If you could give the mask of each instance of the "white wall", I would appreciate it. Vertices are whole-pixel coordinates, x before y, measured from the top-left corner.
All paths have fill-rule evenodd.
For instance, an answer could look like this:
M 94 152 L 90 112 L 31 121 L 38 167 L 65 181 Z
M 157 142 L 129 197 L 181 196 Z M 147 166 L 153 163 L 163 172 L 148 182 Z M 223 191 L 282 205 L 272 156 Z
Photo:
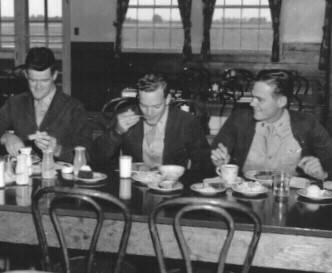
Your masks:
M 71 6 L 71 41 L 88 42 L 109 42 L 115 40 L 115 29 L 113 23 L 116 17 L 116 0 L 70 0 Z M 79 28 L 79 35 L 74 35 L 74 30 L 75 26 Z
M 322 29 L 324 21 L 325 9 L 326 0 L 284 0 L 283 2 L 281 24 L 280 30 L 281 34 L 281 40 L 284 42 L 295 42 L 320 43 L 322 39 Z
M 72 41 L 101 42 L 109 42 L 115 40 L 115 30 L 113 23 L 116 17 L 116 0 L 71 0 L 71 25 Z M 282 14 L 280 31 L 281 33 L 281 40 L 284 42 L 297 42 L 320 43 L 322 38 L 322 28 L 324 19 L 325 5 L 325 0 L 283 0 Z M 198 53 L 200 49 L 202 37 L 202 0 L 193 0 L 192 15 L 192 42 L 193 52 Z M 74 35 L 74 27 L 79 27 L 80 32 L 78 36 Z

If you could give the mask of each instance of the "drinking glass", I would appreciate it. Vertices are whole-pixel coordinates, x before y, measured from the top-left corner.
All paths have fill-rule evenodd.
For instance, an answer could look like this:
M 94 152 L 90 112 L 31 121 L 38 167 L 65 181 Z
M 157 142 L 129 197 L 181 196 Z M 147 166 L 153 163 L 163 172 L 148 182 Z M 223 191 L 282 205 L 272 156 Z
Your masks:
M 289 195 L 290 189 L 290 179 L 291 177 L 289 173 L 287 172 L 282 171 L 278 171 L 278 172 L 273 173 L 272 178 L 273 195 L 277 197 L 281 197 L 281 198 L 290 196 Z

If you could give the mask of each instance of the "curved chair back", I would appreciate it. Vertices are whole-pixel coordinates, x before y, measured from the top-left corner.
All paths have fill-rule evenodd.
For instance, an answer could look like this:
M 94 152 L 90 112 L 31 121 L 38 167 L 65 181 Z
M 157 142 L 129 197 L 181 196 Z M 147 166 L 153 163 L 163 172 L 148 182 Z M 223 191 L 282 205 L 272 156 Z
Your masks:
M 186 213 L 197 211 L 208 211 L 212 212 L 220 218 L 225 224 L 227 230 L 227 234 L 223 244 L 222 243 L 217 266 L 217 273 L 223 273 L 227 254 L 234 236 L 235 228 L 235 220 L 233 216 L 235 214 L 246 215 L 247 217 L 253 225 L 253 230 L 251 240 L 246 255 L 241 272 L 244 273 L 248 272 L 254 257 L 261 233 L 261 222 L 257 215 L 252 211 L 243 205 L 218 199 L 193 197 L 178 197 L 180 198 L 169 199 L 160 203 L 151 213 L 149 219 L 149 228 L 159 267 L 161 273 L 167 273 L 164 253 L 160 236 L 157 226 L 158 213 L 166 209 L 177 209 L 173 221 L 173 228 L 175 236 L 181 252 L 182 257 L 185 263 L 186 273 L 192 273 L 193 271 L 192 264 L 190 258 L 190 250 L 186 242 L 181 225 L 181 221 Z
M 62 254 L 62 263 L 64 268 L 64 272 L 71 273 L 70 260 L 64 232 L 59 219 L 58 210 L 63 202 L 67 200 L 78 201 L 84 204 L 88 204 L 96 214 L 96 222 L 85 261 L 86 262 L 85 271 L 87 273 L 92 273 L 92 267 L 94 260 L 96 249 L 96 247 L 103 223 L 104 219 L 104 209 L 100 202 L 112 205 L 119 209 L 123 216 L 124 222 L 124 226 L 119 247 L 117 260 L 116 260 L 114 273 L 119 273 L 125 254 L 131 228 L 131 215 L 126 205 L 112 195 L 89 189 L 84 189 L 61 187 L 46 187 L 40 189 L 33 194 L 32 201 L 32 209 L 33 217 L 38 238 L 42 253 L 42 264 L 43 270 L 51 270 L 52 266 L 50 256 L 48 243 L 45 228 L 42 219 L 42 209 L 45 209 L 40 202 L 45 196 L 49 202 L 48 213 L 50 217 L 60 245 Z

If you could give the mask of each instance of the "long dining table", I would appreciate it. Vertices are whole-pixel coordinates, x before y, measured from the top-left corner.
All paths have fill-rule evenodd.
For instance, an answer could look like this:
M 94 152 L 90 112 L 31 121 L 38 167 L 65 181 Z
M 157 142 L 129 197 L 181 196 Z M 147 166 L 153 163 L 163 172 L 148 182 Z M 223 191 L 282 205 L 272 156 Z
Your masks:
M 230 190 L 212 197 L 241 203 L 251 208 L 258 214 L 262 223 L 262 235 L 252 265 L 261 267 L 320 272 L 332 272 L 332 205 L 331 201 L 323 202 L 316 202 L 302 198 L 297 193 L 297 189 L 291 188 L 289 199 L 275 199 L 270 188 L 267 194 L 251 197 L 236 194 Z M 78 182 L 62 179 L 60 174 L 56 179 L 42 179 L 38 176 L 33 177 L 27 186 L 9 185 L 0 190 L 0 242 L 34 245 L 38 244 L 31 213 L 31 194 L 39 187 L 58 185 L 66 187 L 78 187 L 87 185 Z M 129 207 L 133 216 L 133 223 L 127 253 L 135 255 L 155 256 L 148 228 L 148 215 L 157 204 L 167 198 L 197 195 L 186 186 L 183 190 L 169 193 L 163 193 L 152 190 L 138 182 L 131 181 L 132 195 L 130 199 L 124 201 Z M 218 258 L 218 251 L 222 238 L 226 231 L 216 220 L 195 217 L 186 220 L 183 224 L 186 236 L 189 240 L 192 251 L 192 258 L 198 261 L 215 262 Z M 69 248 L 78 249 L 87 249 L 91 232 L 93 230 L 95 214 L 79 204 L 70 204 L 60 211 Z M 106 252 L 116 252 L 120 236 L 113 236 L 120 233 L 123 223 L 121 215 L 110 208 L 106 214 L 106 218 L 101 236 L 96 250 Z M 227 258 L 227 263 L 234 264 L 242 264 L 245 254 L 245 247 L 248 243 L 251 235 L 251 225 L 242 220 L 237 226 L 236 234 Z M 172 219 L 165 213 L 158 221 L 166 257 L 173 259 L 181 258 L 172 230 Z M 93 189 L 119 196 L 119 186 L 120 180 L 117 172 L 109 174 L 107 179 L 92 186 Z M 51 231 L 51 224 L 49 218 L 45 215 L 45 222 L 47 226 L 49 242 L 51 246 L 58 246 L 55 235 Z M 45 209 L 48 204 L 45 199 Z

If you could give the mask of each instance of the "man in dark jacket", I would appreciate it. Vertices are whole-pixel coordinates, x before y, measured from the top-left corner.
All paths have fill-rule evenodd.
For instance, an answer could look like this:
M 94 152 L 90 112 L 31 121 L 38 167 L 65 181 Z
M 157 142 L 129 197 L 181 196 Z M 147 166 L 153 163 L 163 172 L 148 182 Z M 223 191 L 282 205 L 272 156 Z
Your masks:
M 323 126 L 310 115 L 305 113 L 299 112 L 288 111 L 287 107 L 291 94 L 291 84 L 290 79 L 280 75 L 271 73 L 262 75 L 254 84 L 252 94 L 251 109 L 236 111 L 231 115 L 214 140 L 212 144 L 212 149 L 211 158 L 216 166 L 230 162 L 237 164 L 244 173 L 250 170 L 285 170 L 296 175 L 298 171 L 303 172 L 307 175 L 316 179 L 322 180 L 332 176 L 332 139 Z
M 25 73 L 29 86 L 29 91 L 9 98 L 0 110 L 0 128 L 1 144 L 4 145 L 8 153 L 12 155 L 17 155 L 19 149 L 27 145 L 32 145 L 34 149 L 37 153 L 47 150 L 52 150 L 56 158 L 63 161 L 72 162 L 73 156 L 73 151 L 75 146 L 83 146 L 89 149 L 92 143 L 91 132 L 88 125 L 87 114 L 82 104 L 78 101 L 58 90 L 55 83 L 58 73 L 55 67 L 55 58 L 53 52 L 49 49 L 44 47 L 30 48 L 27 55 L 25 65 Z
M 95 150 L 98 157 L 107 159 L 107 162 L 113 161 L 117 162 L 120 150 L 125 154 L 133 156 L 133 162 L 143 162 L 150 167 L 154 167 L 163 164 L 177 164 L 187 167 L 190 160 L 190 171 L 198 173 L 203 177 L 212 170 L 213 166 L 209 156 L 210 152 L 210 148 L 199 122 L 194 116 L 175 107 L 170 106 L 171 97 L 168 93 L 167 83 L 161 76 L 157 75 L 149 74 L 140 79 L 137 84 L 138 90 L 138 104 L 127 110 L 117 115 L 113 124 L 107 132 L 95 140 Z

